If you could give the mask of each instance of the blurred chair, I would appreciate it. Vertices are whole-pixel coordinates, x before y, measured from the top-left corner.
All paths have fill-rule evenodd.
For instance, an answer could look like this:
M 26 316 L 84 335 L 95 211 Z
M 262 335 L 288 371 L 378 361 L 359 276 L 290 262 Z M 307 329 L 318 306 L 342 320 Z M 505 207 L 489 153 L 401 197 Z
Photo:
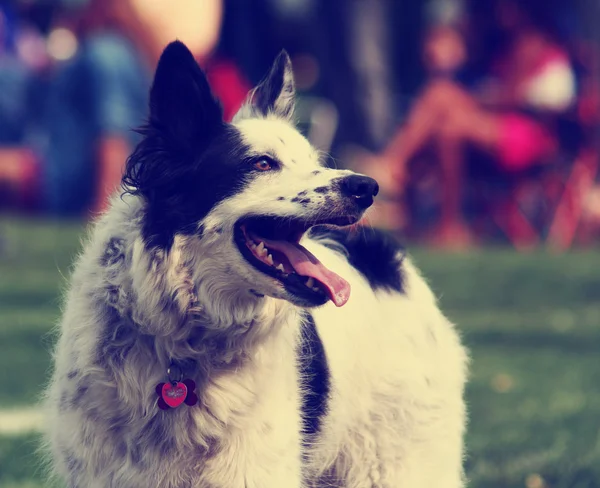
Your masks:
M 487 196 L 486 212 L 506 235 L 515 248 L 522 250 L 536 246 L 544 242 L 556 250 L 566 250 L 576 241 L 578 228 L 581 223 L 586 196 L 593 186 L 599 171 L 599 156 L 594 139 L 600 122 L 598 89 L 590 65 L 591 55 L 587 52 L 576 60 L 581 67 L 579 84 L 580 88 L 576 106 L 566 113 L 560 115 L 555 122 L 558 129 L 560 150 L 549 161 L 543 161 L 529 169 L 509 175 L 499 175 L 502 190 L 500 194 L 490 192 Z

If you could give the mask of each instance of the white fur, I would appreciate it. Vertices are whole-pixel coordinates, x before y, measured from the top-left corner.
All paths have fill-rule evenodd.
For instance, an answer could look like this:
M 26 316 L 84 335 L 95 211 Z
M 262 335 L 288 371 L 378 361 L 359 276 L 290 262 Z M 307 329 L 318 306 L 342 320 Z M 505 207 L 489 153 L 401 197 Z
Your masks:
M 338 309 L 330 303 L 312 311 L 326 353 L 333 388 L 322 430 L 302 456 L 299 377 L 295 354 L 302 327 L 299 309 L 287 301 L 281 284 L 248 264 L 236 248 L 232 236 L 234 223 L 243 215 L 271 213 L 302 217 L 324 206 L 323 195 L 311 193 L 311 204 L 300 207 L 289 200 L 302 191 L 311 191 L 351 172 L 321 168 L 317 152 L 290 124 L 274 117 L 237 120 L 236 125 L 256 154 L 274 154 L 283 169 L 257 177 L 241 192 L 222 201 L 203 219 L 204 237 L 178 235 L 169 253 L 148 250 L 142 240 L 143 201 L 131 195 L 113 199 L 111 210 L 95 224 L 72 276 L 55 355 L 55 370 L 47 397 L 47 437 L 55 472 L 72 486 L 93 488 L 116 487 L 305 488 L 311 486 L 339 486 L 347 488 L 460 488 L 463 484 L 462 460 L 465 413 L 463 398 L 467 357 L 453 326 L 439 311 L 434 296 L 408 257 L 401 261 L 406 293 L 372 291 L 367 281 L 340 255 L 316 241 L 303 242 L 325 265 L 347 279 L 353 287 L 349 303 Z M 159 412 L 156 407 L 155 385 L 163 381 L 169 360 L 193 358 L 197 364 L 194 374 L 201 406 Z M 267 296 L 258 298 L 251 289 Z M 107 331 L 115 336 L 106 340 Z
M 333 392 L 330 414 L 327 418 L 324 433 L 311 457 L 319 473 L 334 465 L 336 472 L 345 474 L 347 487 L 462 487 L 462 440 L 465 418 L 465 410 L 462 395 L 466 374 L 466 356 L 453 327 L 437 308 L 433 295 L 408 258 L 403 260 L 406 295 L 384 292 L 373 293 L 365 280 L 333 251 L 315 247 L 314 253 L 331 268 L 352 281 L 352 297 L 345 307 L 337 310 L 329 304 L 314 312 L 315 320 L 326 350 L 333 380 Z

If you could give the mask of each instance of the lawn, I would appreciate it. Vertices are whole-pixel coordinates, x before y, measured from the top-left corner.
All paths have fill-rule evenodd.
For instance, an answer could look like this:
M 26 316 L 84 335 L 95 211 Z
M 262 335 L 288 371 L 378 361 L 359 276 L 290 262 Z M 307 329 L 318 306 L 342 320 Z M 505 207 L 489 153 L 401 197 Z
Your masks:
M 415 249 L 413 254 L 439 297 L 446 312 L 459 326 L 472 353 L 472 377 L 467 393 L 471 419 L 467 441 L 468 448 L 467 471 L 473 488 L 585 488 L 600 487 L 600 250 L 556 255 L 540 252 L 520 256 L 506 249 L 486 249 L 465 254 L 450 254 Z M 60 293 L 72 259 L 78 250 L 82 227 L 77 224 L 0 219 L 0 411 L 32 406 L 38 398 L 41 386 L 48 377 L 53 328 L 59 313 Z M 0 488 L 35 488 L 45 486 L 35 453 L 36 434 L 0 435 Z

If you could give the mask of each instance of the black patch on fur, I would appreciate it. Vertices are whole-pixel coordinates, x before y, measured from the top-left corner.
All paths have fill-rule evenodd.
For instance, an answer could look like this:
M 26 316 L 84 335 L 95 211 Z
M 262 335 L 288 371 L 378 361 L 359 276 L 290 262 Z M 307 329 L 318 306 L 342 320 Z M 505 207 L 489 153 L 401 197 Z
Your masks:
M 200 224 L 196 233 L 196 236 L 200 238 L 203 237 L 204 231 L 205 231 L 205 227 L 204 224 Z
M 284 201 L 285 199 L 285 197 L 281 196 L 276 199 L 279 201 Z
M 76 476 L 82 469 L 83 465 L 82 461 L 77 458 L 73 452 L 67 451 L 63 452 L 66 468 L 70 472 L 71 476 Z
M 305 190 L 300 192 L 296 195 L 301 196 L 305 196 L 308 192 Z
M 326 207 L 330 208 L 334 207 L 336 202 L 335 201 L 331 196 L 327 195 L 324 198 L 324 202 Z
M 89 386 L 83 382 L 79 382 L 75 390 L 71 399 L 71 407 L 79 407 L 84 401 L 88 391 L 89 391 Z
M 311 201 L 311 199 L 310 198 L 306 198 L 294 197 L 291 201 L 291 202 L 296 203 L 298 203 L 302 205 L 306 205 L 310 203 Z
M 100 263 L 103 267 L 114 266 L 121 263 L 125 259 L 124 252 L 125 247 L 123 238 L 112 237 L 107 244 L 104 252 L 100 259 Z
M 188 49 L 181 42 L 173 42 L 165 49 L 159 61 L 150 95 L 150 116 L 146 125 L 139 130 L 143 138 L 128 160 L 123 182 L 126 191 L 143 196 L 146 204 L 143 226 L 144 238 L 149 247 L 169 248 L 176 233 L 191 235 L 198 234 L 197 225 L 218 202 L 243 188 L 252 173 L 257 174 L 250 162 L 249 148 L 243 141 L 239 130 L 223 121 L 221 107 L 212 94 L 205 76 Z
M 116 310 L 110 307 L 104 307 L 104 317 L 103 321 L 104 325 L 97 347 L 97 360 L 98 364 L 107 369 L 116 368 L 120 368 L 123 364 L 129 352 L 133 347 L 140 335 L 128 321 L 122 318 Z
M 315 193 L 319 193 L 324 194 L 329 192 L 330 190 L 330 188 L 326 186 L 322 186 L 314 189 L 314 190 Z
M 372 289 L 385 289 L 403 292 L 403 278 L 400 266 L 402 260 L 398 258 L 399 254 L 404 255 L 404 250 L 390 234 L 381 230 L 359 226 L 351 229 L 342 228 L 334 229 L 320 226 L 311 229 L 311 236 L 329 238 L 341 244 L 347 251 L 348 260 L 368 281 Z M 340 251 L 333 246 L 329 246 L 334 250 Z
M 136 160 L 144 173 L 143 180 L 139 179 L 140 173 L 136 174 L 138 192 L 145 195 L 147 204 L 143 230 L 145 240 L 150 247 L 170 248 L 176 233 L 191 235 L 197 234 L 197 223 L 202 220 L 215 205 L 243 188 L 253 172 L 253 168 L 248 162 L 249 148 L 243 143 L 239 131 L 231 126 L 227 126 L 212 142 L 208 149 L 187 160 L 185 164 L 180 165 L 167 154 L 162 154 L 163 160 L 152 160 L 159 156 L 143 145 L 154 137 L 148 132 L 129 160 L 132 166 Z M 221 228 L 214 231 L 219 233 Z
M 116 307 L 118 306 L 119 300 L 119 288 L 116 286 L 110 286 L 108 287 L 107 288 L 107 301 L 111 306 Z
M 185 411 L 178 416 L 172 414 L 175 412 L 165 411 L 167 412 L 159 412 L 145 423 L 133 440 L 129 448 L 132 461 L 144 465 L 144 461 L 145 453 L 139 451 L 139 446 L 147 446 L 154 449 L 159 455 L 158 457 L 167 460 L 172 459 L 177 450 L 177 443 L 174 437 L 177 430 L 173 426 L 174 423 L 183 421 L 190 422 L 189 411 Z M 182 416 L 187 417 L 187 420 L 181 419 Z
M 260 298 L 264 297 L 264 294 L 262 294 L 256 291 L 257 290 L 250 289 L 250 292 L 255 296 Z
M 303 394 L 301 401 L 302 415 L 305 438 L 305 444 L 309 443 L 313 437 L 319 433 L 323 417 L 328 413 L 328 400 L 330 392 L 330 373 L 323 344 L 318 334 L 314 320 L 311 314 L 305 311 L 301 341 L 298 354 L 301 377 L 301 387 Z
M 77 370 L 72 370 L 68 372 L 67 377 L 70 380 L 72 380 L 80 374 L 81 373 Z
M 316 170 L 312 172 L 312 175 L 317 175 L 321 173 L 321 172 L 320 170 Z

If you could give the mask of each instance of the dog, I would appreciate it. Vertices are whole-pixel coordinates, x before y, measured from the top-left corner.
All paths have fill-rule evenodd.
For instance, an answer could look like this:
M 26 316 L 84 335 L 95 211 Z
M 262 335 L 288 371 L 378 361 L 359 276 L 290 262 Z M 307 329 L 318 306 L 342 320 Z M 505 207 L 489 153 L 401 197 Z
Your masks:
M 53 474 L 71 487 L 100 488 L 287 488 L 330 487 L 359 488 L 457 488 L 464 485 L 463 442 L 466 415 L 463 394 L 469 357 L 453 325 L 442 315 L 434 295 L 404 250 L 386 234 L 359 224 L 378 191 L 376 180 L 349 171 L 326 168 L 320 155 L 293 126 L 295 91 L 290 59 L 283 51 L 230 124 L 226 123 L 204 75 L 186 46 L 177 40 L 166 47 L 158 63 L 150 93 L 149 119 L 140 131 L 142 139 L 127 161 L 122 191 L 111 200 L 109 209 L 94 223 L 71 276 L 54 356 L 55 368 L 44 400 L 48 419 L 45 437 Z

